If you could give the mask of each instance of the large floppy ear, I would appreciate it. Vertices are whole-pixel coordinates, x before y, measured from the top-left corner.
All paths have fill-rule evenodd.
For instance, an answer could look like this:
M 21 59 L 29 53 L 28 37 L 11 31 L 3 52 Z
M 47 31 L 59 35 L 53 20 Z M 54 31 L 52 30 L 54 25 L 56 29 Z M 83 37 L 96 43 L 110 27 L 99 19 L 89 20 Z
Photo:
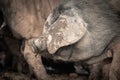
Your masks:
M 45 27 L 47 28 L 44 28 L 44 33 L 47 33 L 48 37 L 47 38 L 47 47 L 48 51 L 50 54 L 54 54 L 60 47 L 67 46 L 75 43 L 81 39 L 85 34 L 87 30 L 86 27 L 87 25 L 86 24 L 76 11 L 74 9 L 70 9 L 72 10 L 63 13 L 59 15 L 59 16 L 55 22 L 52 24 L 48 26 L 50 27 L 46 26 Z M 51 15 L 50 17 L 52 18 Z

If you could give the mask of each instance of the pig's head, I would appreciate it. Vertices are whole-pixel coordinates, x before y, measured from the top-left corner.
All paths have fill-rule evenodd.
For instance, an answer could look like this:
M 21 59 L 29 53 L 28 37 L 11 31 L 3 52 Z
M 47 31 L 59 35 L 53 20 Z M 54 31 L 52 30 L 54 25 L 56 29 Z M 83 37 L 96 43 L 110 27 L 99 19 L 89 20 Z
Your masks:
M 49 54 L 57 54 L 57 52 L 62 52 L 64 54 L 70 53 L 72 51 L 70 45 L 73 45 L 78 43 L 79 45 L 79 41 L 84 37 L 85 34 L 86 36 L 87 30 L 87 25 L 79 14 L 78 10 L 75 8 L 70 8 L 64 9 L 56 8 L 58 9 L 54 10 L 52 14 L 50 14 L 45 24 L 42 36 L 40 38 L 36 39 L 33 39 L 29 42 L 32 43 L 33 48 L 35 52 L 41 51 L 48 50 Z M 58 50 L 61 49 L 61 51 Z M 66 48 L 67 47 L 69 48 Z

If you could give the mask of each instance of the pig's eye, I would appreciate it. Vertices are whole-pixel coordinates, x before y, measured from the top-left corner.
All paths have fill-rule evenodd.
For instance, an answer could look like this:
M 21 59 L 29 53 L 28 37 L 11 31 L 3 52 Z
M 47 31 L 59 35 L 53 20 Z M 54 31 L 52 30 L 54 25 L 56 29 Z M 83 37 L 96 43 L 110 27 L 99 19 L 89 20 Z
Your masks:
M 68 11 L 73 8 L 69 7 L 66 7 L 60 6 L 58 9 L 59 13 L 61 14 L 66 11 Z
M 63 8 L 63 11 L 73 9 L 70 7 L 65 7 L 67 8 Z

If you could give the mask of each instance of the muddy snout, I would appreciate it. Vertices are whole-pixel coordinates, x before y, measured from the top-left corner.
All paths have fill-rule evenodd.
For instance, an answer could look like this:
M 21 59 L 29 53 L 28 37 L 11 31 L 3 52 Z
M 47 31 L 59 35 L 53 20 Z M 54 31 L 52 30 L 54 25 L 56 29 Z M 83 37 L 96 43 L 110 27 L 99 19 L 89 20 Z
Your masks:
M 47 47 L 46 42 L 46 38 L 44 37 L 39 37 L 41 38 L 32 39 L 31 38 L 28 42 L 31 48 L 34 53 L 38 53 L 45 50 Z

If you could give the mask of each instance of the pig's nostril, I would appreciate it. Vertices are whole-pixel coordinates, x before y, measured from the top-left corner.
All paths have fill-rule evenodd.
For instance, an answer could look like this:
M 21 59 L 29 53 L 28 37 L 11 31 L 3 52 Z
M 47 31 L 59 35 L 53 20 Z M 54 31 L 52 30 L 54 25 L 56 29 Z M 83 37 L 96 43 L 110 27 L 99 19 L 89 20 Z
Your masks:
M 37 53 L 38 51 L 38 49 L 35 43 L 34 39 L 32 39 L 28 41 L 29 44 L 32 51 L 32 52 Z
M 38 53 L 46 49 L 47 45 L 46 47 L 46 38 L 41 37 L 38 39 L 32 39 L 28 41 L 29 44 L 31 48 L 34 53 Z

